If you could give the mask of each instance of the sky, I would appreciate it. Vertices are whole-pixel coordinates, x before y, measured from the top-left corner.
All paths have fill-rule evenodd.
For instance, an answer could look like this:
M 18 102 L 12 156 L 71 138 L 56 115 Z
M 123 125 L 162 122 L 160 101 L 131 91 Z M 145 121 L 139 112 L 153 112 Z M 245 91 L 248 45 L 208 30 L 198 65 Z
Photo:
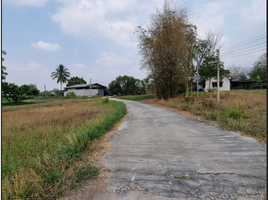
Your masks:
M 138 52 L 138 39 L 134 32 L 137 26 L 146 27 L 150 22 L 150 15 L 163 6 L 163 0 L 129 0 L 125 1 L 119 0 L 3 0 L 1 17 L 2 27 L 2 35 L 1 42 L 2 50 L 6 51 L 5 60 L 2 64 L 7 68 L 7 82 L 19 85 L 34 83 L 40 91 L 44 91 L 44 84 L 47 90 L 60 89 L 60 84 L 57 84 L 56 80 L 52 80 L 50 75 L 60 63 L 69 69 L 71 76 L 83 77 L 86 82 L 99 83 L 106 86 L 119 75 L 132 76 L 141 80 L 147 76 L 147 72 L 140 70 L 140 61 L 141 57 Z M 266 0 L 197 0 L 185 1 L 175 0 L 176 5 L 180 6 L 187 1 L 191 6 L 190 22 L 196 25 L 199 37 L 203 39 L 208 30 L 223 32 L 222 42 L 223 46 L 220 54 L 226 68 L 232 65 L 239 65 L 243 67 L 251 67 L 256 59 L 266 51 Z M 234 49 L 236 44 L 245 44 L 247 49 L 243 52 Z M 253 45 L 249 46 L 248 42 Z

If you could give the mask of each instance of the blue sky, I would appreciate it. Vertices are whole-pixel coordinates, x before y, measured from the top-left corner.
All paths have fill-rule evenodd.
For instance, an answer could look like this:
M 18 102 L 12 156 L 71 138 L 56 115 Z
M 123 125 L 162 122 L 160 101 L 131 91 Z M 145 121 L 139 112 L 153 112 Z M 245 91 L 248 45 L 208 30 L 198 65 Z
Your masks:
M 147 74 L 140 70 L 136 35 L 134 33 L 136 25 L 144 27 L 149 23 L 150 13 L 154 13 L 156 7 L 161 8 L 164 0 L 130 0 L 126 1 L 118 0 L 2 0 L 2 49 L 7 52 L 3 65 L 6 66 L 8 75 L 6 81 L 19 85 L 35 83 L 40 91 L 44 91 L 44 84 L 48 91 L 61 86 L 50 78 L 50 74 L 56 69 L 57 65 L 62 64 L 70 70 L 71 76 L 83 77 L 89 83 L 90 77 L 94 81 L 106 86 L 119 75 L 126 75 L 141 79 L 145 78 Z M 191 22 L 197 26 L 199 36 L 203 38 L 207 31 L 220 31 L 224 33 L 222 40 L 225 48 L 248 40 L 266 33 L 266 0 L 218 0 L 214 1 L 208 0 L 191 0 L 192 9 Z M 252 66 L 253 62 L 265 51 L 260 51 L 242 56 L 222 57 L 226 67 L 231 65 Z M 258 42 L 265 44 L 266 38 L 259 38 Z M 180 5 L 185 2 L 177 0 L 175 4 Z

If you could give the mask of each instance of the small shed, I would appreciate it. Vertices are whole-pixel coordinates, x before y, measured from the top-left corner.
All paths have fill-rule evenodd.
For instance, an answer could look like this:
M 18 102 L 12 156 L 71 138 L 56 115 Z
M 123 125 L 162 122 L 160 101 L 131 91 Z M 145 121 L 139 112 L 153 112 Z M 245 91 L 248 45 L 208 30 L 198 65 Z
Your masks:
M 98 94 L 102 96 L 104 96 L 106 93 L 107 87 L 98 83 L 94 83 L 90 84 L 79 84 L 71 86 L 65 87 L 64 90 L 64 95 L 65 97 L 68 93 L 73 92 L 79 97 L 84 96 L 93 97 L 91 96 L 96 95 Z

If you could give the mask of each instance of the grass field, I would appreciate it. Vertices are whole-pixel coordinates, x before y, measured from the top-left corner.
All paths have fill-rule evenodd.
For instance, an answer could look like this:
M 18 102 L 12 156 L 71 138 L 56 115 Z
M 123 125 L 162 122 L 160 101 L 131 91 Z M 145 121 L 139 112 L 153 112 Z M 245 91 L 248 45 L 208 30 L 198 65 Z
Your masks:
M 145 102 L 178 110 L 198 117 L 202 120 L 210 121 L 219 125 L 223 129 L 231 131 L 239 131 L 243 134 L 254 138 L 266 144 L 267 132 L 266 134 L 267 128 L 266 121 L 267 117 L 266 98 L 266 90 L 239 90 L 235 91 L 230 91 L 220 92 L 220 103 L 217 102 L 217 92 L 199 92 L 199 102 L 197 102 L 196 92 L 192 92 L 189 97 L 190 98 L 185 98 L 185 96 L 180 96 L 171 99 L 167 101 L 163 100 L 152 99 L 144 100 Z
M 115 123 L 125 115 L 126 111 L 126 107 L 122 102 L 108 101 L 103 101 L 100 99 L 48 99 L 43 101 L 38 100 L 39 103 L 14 106 L 8 106 L 2 107 L 2 195 L 3 199 L 42 198 L 56 197 L 61 195 L 64 187 L 73 187 L 74 183 L 82 178 L 79 173 L 89 173 L 93 176 L 87 176 L 88 180 L 98 175 L 98 169 L 89 163 L 83 165 L 79 168 L 75 167 L 75 162 L 82 154 L 86 149 L 90 149 L 90 146 L 94 140 L 99 138 L 111 129 Z

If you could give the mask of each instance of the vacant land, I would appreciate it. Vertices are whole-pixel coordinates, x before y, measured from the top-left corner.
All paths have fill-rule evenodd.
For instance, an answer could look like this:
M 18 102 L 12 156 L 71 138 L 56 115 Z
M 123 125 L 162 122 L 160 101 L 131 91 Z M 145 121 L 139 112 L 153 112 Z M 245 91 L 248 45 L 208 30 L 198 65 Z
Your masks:
M 199 92 L 199 101 L 197 102 L 196 92 L 192 92 L 188 99 L 183 96 L 178 96 L 167 101 L 154 98 L 152 99 L 142 100 L 144 102 L 176 111 L 188 116 L 211 122 L 218 125 L 225 130 L 236 131 L 244 135 L 252 137 L 260 141 L 264 144 L 266 144 L 267 130 L 266 123 L 267 116 L 266 105 L 266 90 L 239 90 L 235 91 L 230 91 L 220 92 L 220 103 L 217 102 L 217 92 Z M 129 101 L 131 96 L 127 96 Z M 135 97 L 136 100 L 139 97 Z M 120 98 L 127 99 L 122 97 Z
M 126 111 L 125 105 L 120 102 L 102 102 L 101 99 L 47 99 L 35 104 L 30 104 L 15 106 L 8 106 L 2 107 L 2 196 L 4 199 L 21 198 L 46 198 L 60 196 L 65 188 L 72 189 L 78 181 L 92 179 L 98 176 L 98 169 L 90 163 L 85 163 L 77 167 L 75 164 L 85 150 L 90 149 L 93 141 L 99 138 L 113 127 L 118 120 L 125 115 Z

